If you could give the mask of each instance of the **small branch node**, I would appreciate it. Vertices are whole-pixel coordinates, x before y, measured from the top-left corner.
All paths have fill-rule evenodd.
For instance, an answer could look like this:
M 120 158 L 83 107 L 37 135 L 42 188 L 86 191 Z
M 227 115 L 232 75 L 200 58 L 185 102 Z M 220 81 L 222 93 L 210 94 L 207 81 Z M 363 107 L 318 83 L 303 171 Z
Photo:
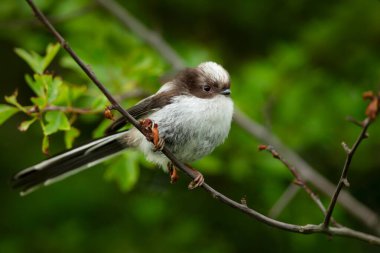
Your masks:
M 60 38 L 60 43 L 62 47 L 66 49 L 67 48 L 69 47 L 69 43 L 65 40 L 62 38 L 61 40 Z
M 351 150 L 345 142 L 342 142 L 341 144 L 343 148 L 347 154 L 350 154 Z
M 296 177 L 293 181 L 293 185 L 294 184 L 298 186 L 303 187 L 304 186 L 304 182 L 301 180 L 297 178 Z
M 360 126 L 358 127 L 362 128 L 364 127 L 364 123 L 363 122 L 356 119 L 351 116 L 347 116 L 346 119 L 347 121 L 352 123 L 357 126 Z
M 93 70 L 92 69 L 91 65 L 87 64 L 86 65 L 87 69 L 91 72 L 90 73 L 94 75 L 95 74 Z
M 242 205 L 246 206 L 247 208 L 247 203 L 246 196 L 243 196 L 240 201 Z
M 343 184 L 347 187 L 350 187 L 350 184 L 347 178 L 345 178 L 342 180 Z

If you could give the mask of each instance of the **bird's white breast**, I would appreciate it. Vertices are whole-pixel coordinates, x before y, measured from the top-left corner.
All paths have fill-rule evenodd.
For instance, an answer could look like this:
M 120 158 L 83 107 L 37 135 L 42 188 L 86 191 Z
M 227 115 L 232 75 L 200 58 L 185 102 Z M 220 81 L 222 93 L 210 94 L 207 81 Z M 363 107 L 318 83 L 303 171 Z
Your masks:
M 158 125 L 160 136 L 166 140 L 166 145 L 174 154 L 180 160 L 185 163 L 195 161 L 212 152 L 214 148 L 222 143 L 228 135 L 231 124 L 233 112 L 233 102 L 229 97 L 218 95 L 212 98 L 206 99 L 190 96 L 182 96 L 174 97 L 172 103 L 153 113 L 148 117 Z M 139 149 L 143 151 L 148 159 L 165 167 L 168 161 L 161 153 L 152 151 L 152 144 L 148 142 L 145 138 L 141 138 Z

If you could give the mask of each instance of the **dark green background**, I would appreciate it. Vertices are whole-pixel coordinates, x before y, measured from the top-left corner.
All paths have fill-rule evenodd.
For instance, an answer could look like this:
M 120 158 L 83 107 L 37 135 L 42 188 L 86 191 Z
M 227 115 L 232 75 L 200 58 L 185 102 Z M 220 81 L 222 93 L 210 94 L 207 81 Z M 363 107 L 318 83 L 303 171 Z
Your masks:
M 366 103 L 362 101 L 361 94 L 367 90 L 378 90 L 380 78 L 380 2 L 376 0 L 320 1 L 293 0 L 287 1 L 183 1 L 123 1 L 126 8 L 151 28 L 162 34 L 191 67 L 209 59 L 219 62 L 231 73 L 233 98 L 237 106 L 246 113 L 269 128 L 322 174 L 334 182 L 338 180 L 345 156 L 340 144 L 343 140 L 351 145 L 360 130 L 344 120 L 349 115 L 363 120 Z M 297 235 L 266 226 L 214 200 L 202 190 L 187 191 L 188 180 L 184 175 L 176 185 L 170 185 L 166 174 L 144 163 L 140 167 L 140 177 L 134 188 L 127 192 L 120 191 L 118 185 L 104 180 L 104 166 L 100 165 L 67 180 L 23 198 L 9 188 L 9 180 L 12 174 L 45 158 L 41 152 L 41 133 L 37 125 L 25 133 L 18 132 L 17 125 L 26 117 L 19 114 L 1 126 L 0 137 L 0 200 L 0 252 L 300 252 L 379 252 L 378 248 L 353 239 L 335 237 L 331 239 L 324 235 Z M 153 92 L 159 87 L 158 78 L 170 70 L 169 65 L 151 48 L 90 1 L 46 1 L 35 1 L 51 17 L 59 18 L 56 25 L 77 52 L 93 69 L 102 81 L 109 85 L 115 94 L 124 83 L 136 82 L 138 86 Z M 210 156 L 195 164 L 205 175 L 207 181 L 218 190 L 237 200 L 246 195 L 249 206 L 266 214 L 292 181 L 290 174 L 282 165 L 266 154 L 256 152 L 259 142 L 233 124 L 229 139 Z M 27 105 L 32 94 L 25 84 L 24 75 L 31 70 L 13 51 L 16 46 L 42 53 L 47 44 L 55 40 L 34 18 L 25 1 L 3 0 L 0 4 L 0 73 L 1 95 L 9 95 L 18 87 L 21 102 Z M 350 173 L 351 193 L 376 212 L 380 214 L 380 160 L 380 126 L 376 123 L 370 130 L 370 138 L 363 143 L 355 157 Z M 300 192 L 278 219 L 296 224 L 319 223 L 323 218 L 319 211 L 304 192 Z M 80 72 L 72 69 L 66 53 L 62 51 L 49 69 L 70 82 L 82 84 L 89 82 Z M 100 116 L 80 119 L 76 125 L 83 133 L 78 143 L 90 138 L 101 119 Z M 372 232 L 338 206 L 333 214 L 339 222 L 359 230 Z M 58 134 L 52 141 L 52 153 L 63 150 L 62 136 Z M 328 198 L 321 195 L 323 202 L 328 204 Z

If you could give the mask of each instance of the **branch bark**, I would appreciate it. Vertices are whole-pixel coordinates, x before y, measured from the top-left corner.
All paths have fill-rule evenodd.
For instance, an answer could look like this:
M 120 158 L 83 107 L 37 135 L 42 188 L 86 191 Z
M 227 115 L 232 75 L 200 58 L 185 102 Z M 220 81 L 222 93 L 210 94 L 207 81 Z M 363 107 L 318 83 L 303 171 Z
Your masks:
M 367 130 L 370 125 L 372 122 L 371 118 L 366 118 L 363 123 L 363 124 L 362 130 L 356 141 L 353 145 L 352 148 L 348 148 L 348 147 L 344 142 L 343 147 L 347 154 L 346 160 L 343 168 L 341 176 L 328 208 L 326 214 L 323 224 L 324 227 L 328 227 L 332 216 L 333 211 L 343 186 L 349 187 L 348 178 L 348 171 L 353 157 L 357 149 L 362 141 L 366 138 L 367 138 Z
M 269 145 L 260 145 L 258 150 L 265 150 L 271 153 L 274 158 L 280 160 L 291 173 L 294 177 L 294 184 L 299 186 L 300 187 L 309 195 L 312 200 L 322 212 L 324 216 L 325 216 L 329 215 L 325 207 L 321 201 L 317 194 L 314 193 L 301 176 L 296 168 L 288 162 L 277 152 L 273 146 Z M 340 227 L 341 225 L 336 222 L 332 217 L 330 217 L 335 227 Z M 329 226 L 324 226 L 327 227 Z
M 254 210 L 249 208 L 245 203 L 239 203 L 225 196 L 211 187 L 207 183 L 203 183 L 201 187 L 208 192 L 215 198 L 224 203 L 240 211 L 261 222 L 273 227 L 292 232 L 304 234 L 317 233 L 323 233 L 331 235 L 336 235 L 350 237 L 372 243 L 380 246 L 380 238 L 371 235 L 345 228 L 336 228 L 326 227 L 322 224 L 318 225 L 308 225 L 302 226 L 286 223 L 272 219 L 266 216 L 261 214 Z M 109 92 L 101 82 L 97 79 L 95 75 L 71 48 L 61 35 L 60 35 L 34 3 L 33 0 L 26 0 L 35 14 L 40 20 L 56 38 L 62 46 L 72 57 L 87 75 L 109 100 L 113 106 L 113 108 L 119 111 L 123 116 L 127 118 L 129 122 L 135 126 L 138 130 L 144 134 L 143 130 L 139 123 L 125 110 L 120 105 L 116 100 Z M 172 162 L 177 168 L 184 172 L 193 179 L 195 178 L 193 171 L 176 159 L 172 153 L 165 147 L 162 151 Z

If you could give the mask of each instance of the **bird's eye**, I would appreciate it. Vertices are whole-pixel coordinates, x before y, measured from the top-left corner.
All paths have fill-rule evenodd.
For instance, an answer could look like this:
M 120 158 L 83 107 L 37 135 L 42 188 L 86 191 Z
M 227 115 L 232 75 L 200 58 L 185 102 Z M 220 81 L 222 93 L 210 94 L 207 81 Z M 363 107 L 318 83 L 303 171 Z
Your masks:
M 208 92 L 212 89 L 211 88 L 209 85 L 205 85 L 204 87 L 203 85 L 203 90 L 207 92 Z

